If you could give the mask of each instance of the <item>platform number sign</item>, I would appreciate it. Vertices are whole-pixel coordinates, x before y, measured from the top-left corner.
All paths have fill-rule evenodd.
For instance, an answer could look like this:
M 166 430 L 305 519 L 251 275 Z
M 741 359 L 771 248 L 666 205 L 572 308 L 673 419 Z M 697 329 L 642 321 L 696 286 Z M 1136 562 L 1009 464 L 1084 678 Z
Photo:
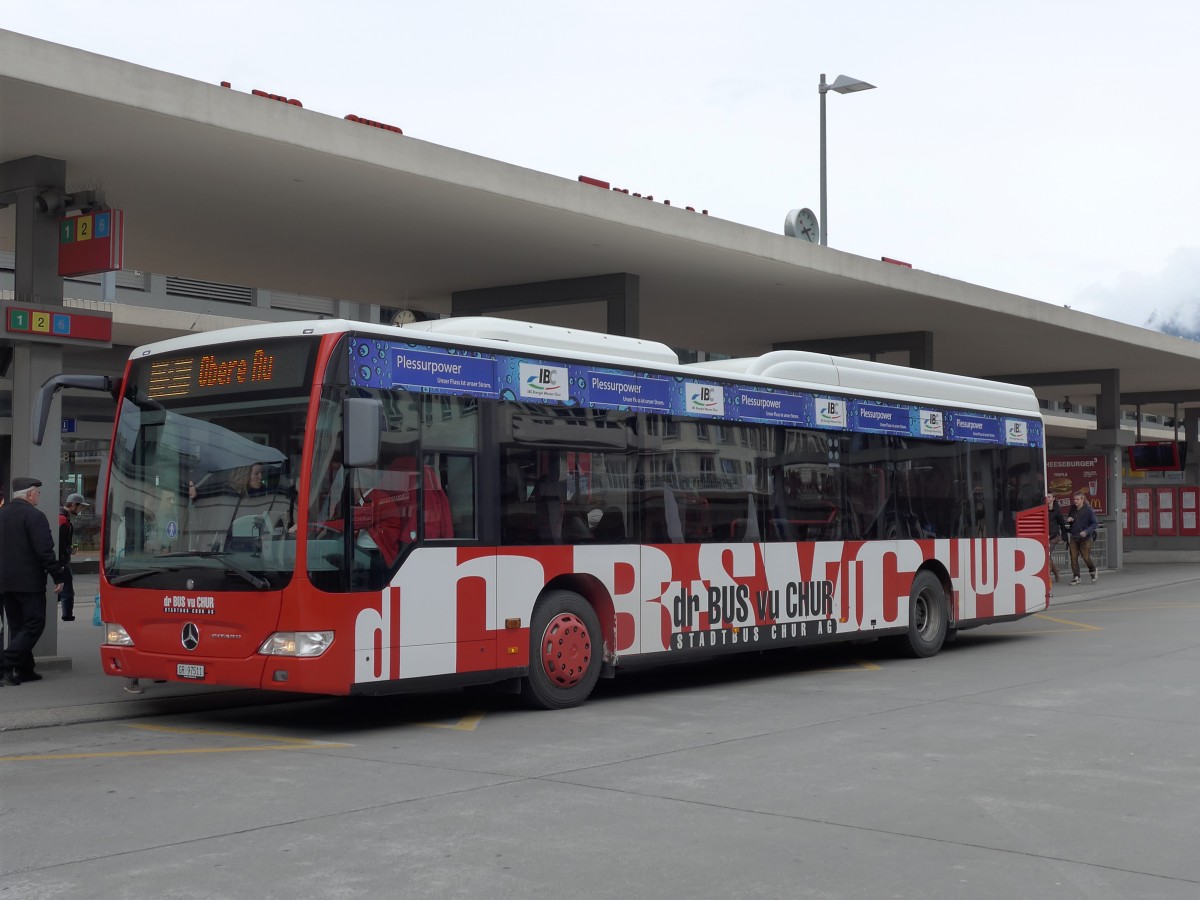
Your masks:
M 0 336 L 27 341 L 61 343 L 82 341 L 112 344 L 112 316 L 108 313 L 85 313 L 58 307 L 41 307 L 28 304 L 18 304 L 6 302 L 0 304 Z
M 123 264 L 123 211 L 116 209 L 108 209 L 85 214 L 68 216 L 60 219 L 60 229 L 58 275 L 66 277 L 94 274 L 121 269 Z

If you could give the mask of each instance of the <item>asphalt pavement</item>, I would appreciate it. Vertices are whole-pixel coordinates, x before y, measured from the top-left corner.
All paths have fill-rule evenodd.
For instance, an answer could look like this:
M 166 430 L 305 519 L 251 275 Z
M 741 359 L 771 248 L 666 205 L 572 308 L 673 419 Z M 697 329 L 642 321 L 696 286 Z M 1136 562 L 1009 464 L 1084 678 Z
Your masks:
M 294 701 L 305 696 L 268 691 L 177 683 L 140 682 L 143 693 L 133 694 L 124 691 L 125 680 L 103 674 L 99 652 L 103 629 L 92 624 L 92 599 L 98 589 L 98 575 L 76 575 L 76 621 L 58 623 L 58 656 L 39 667 L 43 680 L 0 688 L 0 731 L 124 719 Z M 1089 581 L 1085 571 L 1082 585 L 1069 586 L 1069 572 L 1052 588 L 1051 615 L 1055 607 L 1129 594 L 1149 598 L 1158 587 L 1200 580 L 1200 562 L 1132 563 L 1119 570 L 1102 571 L 1096 584 Z

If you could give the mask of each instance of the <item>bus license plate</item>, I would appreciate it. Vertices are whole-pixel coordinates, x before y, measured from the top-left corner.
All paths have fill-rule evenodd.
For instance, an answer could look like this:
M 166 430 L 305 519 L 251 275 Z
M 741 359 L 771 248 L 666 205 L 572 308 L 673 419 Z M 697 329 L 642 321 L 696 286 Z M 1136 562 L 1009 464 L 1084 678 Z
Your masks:
M 181 678 L 190 679 L 203 679 L 205 676 L 205 669 L 204 665 L 192 664 L 177 664 L 177 676 Z

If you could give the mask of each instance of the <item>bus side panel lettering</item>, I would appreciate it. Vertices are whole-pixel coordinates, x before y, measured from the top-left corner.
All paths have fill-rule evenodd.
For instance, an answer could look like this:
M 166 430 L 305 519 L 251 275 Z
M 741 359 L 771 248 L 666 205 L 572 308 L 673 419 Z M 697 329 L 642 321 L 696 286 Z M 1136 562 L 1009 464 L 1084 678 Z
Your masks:
M 995 609 L 996 614 L 1020 614 L 1045 609 L 1048 589 L 1046 554 L 1042 545 L 1036 540 L 1028 538 L 1017 538 L 1002 543 L 1001 551 L 1006 557 L 1000 566 L 995 596 L 1003 602 Z
M 637 575 L 639 567 L 639 548 L 634 545 L 618 545 L 609 547 L 587 546 L 576 547 L 574 552 L 575 572 L 592 574 L 612 599 L 614 615 L 614 633 L 606 636 L 606 643 L 618 653 L 636 647 L 637 635 L 637 622 L 641 612 L 639 600 L 640 584 Z
M 1050 585 L 1050 564 L 1044 548 L 1040 542 L 1029 538 L 1017 538 L 1013 548 L 1013 580 L 1015 584 L 1014 613 L 1038 612 L 1048 607 L 1048 596 Z
M 971 542 L 971 569 L 970 573 L 975 599 L 975 614 L 980 617 L 990 617 L 996 614 L 996 593 L 999 577 L 999 555 L 996 539 L 980 539 Z
M 749 580 L 762 579 L 761 556 L 754 543 L 701 545 L 699 555 L 699 575 L 705 590 L 701 596 L 704 627 L 740 627 L 752 623 Z M 759 590 L 766 586 L 760 583 Z
M 399 603 L 399 589 L 393 588 L 380 595 L 378 609 L 368 606 L 361 610 L 355 620 L 354 682 L 380 681 L 391 677 L 390 664 L 395 637 L 392 632 L 393 610 Z M 392 601 L 394 594 L 394 602 L 384 602 L 385 595 Z
M 637 644 L 643 653 L 668 650 L 672 632 L 683 627 L 684 615 L 689 616 L 686 620 L 690 622 L 691 608 L 690 599 L 679 600 L 684 589 L 677 573 L 678 567 L 672 565 L 672 560 L 662 548 L 647 545 L 640 548 L 641 566 L 641 614 L 638 618 L 641 626 L 641 636 Z M 673 627 L 673 616 L 681 623 Z M 687 582 L 690 588 L 690 577 Z
M 925 558 L 920 546 L 916 541 L 865 543 L 857 556 L 862 565 L 863 581 L 860 589 L 866 608 L 865 619 L 890 625 L 907 624 L 908 612 L 908 599 L 914 574 Z
M 941 563 L 945 568 L 949 576 L 951 585 L 951 595 L 948 599 L 950 603 L 952 620 L 956 621 L 966 617 L 963 611 L 962 578 L 960 568 L 961 555 L 960 550 L 960 542 L 956 540 L 940 539 L 933 542 L 933 558 Z
M 602 609 L 608 651 L 624 653 L 655 653 L 677 648 L 730 648 L 761 641 L 812 638 L 908 624 L 908 597 L 915 571 L 928 559 L 937 559 L 949 574 L 956 620 L 1018 614 L 1045 608 L 1047 583 L 1044 546 L 1032 538 L 984 538 L 926 541 L 671 545 L 518 548 L 480 553 L 477 549 L 423 548 L 410 555 L 391 588 L 359 613 L 355 622 L 354 673 L 357 682 L 452 673 L 507 663 L 524 664 L 525 653 L 502 659 L 485 651 L 501 637 L 511 645 L 514 634 L 499 635 L 506 618 L 529 623 L 536 598 L 554 577 L 571 574 L 591 574 L 612 602 L 612 615 Z

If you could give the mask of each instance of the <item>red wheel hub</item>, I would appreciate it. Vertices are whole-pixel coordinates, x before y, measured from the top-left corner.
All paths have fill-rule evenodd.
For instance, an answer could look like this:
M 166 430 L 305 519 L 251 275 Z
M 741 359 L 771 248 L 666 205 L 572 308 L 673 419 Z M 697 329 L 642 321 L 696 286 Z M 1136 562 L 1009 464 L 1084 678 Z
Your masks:
M 560 613 L 549 622 L 544 632 L 541 647 L 541 657 L 543 669 L 547 677 L 557 686 L 564 689 L 572 687 L 580 682 L 588 668 L 592 652 L 590 635 L 584 623 L 576 616 L 570 613 Z

